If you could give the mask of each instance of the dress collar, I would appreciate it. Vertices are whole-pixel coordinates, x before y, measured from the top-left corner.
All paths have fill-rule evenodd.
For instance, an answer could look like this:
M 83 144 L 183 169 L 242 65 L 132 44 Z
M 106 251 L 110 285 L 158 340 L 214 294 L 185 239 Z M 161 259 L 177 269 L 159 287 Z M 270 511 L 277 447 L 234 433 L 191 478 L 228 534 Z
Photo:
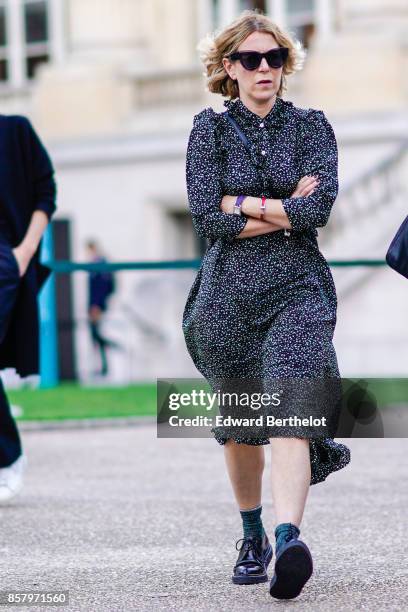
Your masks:
M 273 126 L 278 127 L 283 123 L 285 111 L 285 102 L 281 97 L 276 97 L 274 105 L 267 115 L 263 118 L 249 110 L 238 97 L 235 101 L 231 100 L 224 100 L 224 105 L 232 116 L 240 121 L 240 123 L 248 127 L 259 127 L 261 123 L 264 123 L 267 128 Z

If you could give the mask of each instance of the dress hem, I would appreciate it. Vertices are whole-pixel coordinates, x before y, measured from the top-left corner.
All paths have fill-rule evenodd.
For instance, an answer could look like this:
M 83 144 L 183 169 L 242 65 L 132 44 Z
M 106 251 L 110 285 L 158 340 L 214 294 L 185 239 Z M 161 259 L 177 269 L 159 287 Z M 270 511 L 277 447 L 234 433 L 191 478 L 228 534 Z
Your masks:
M 328 475 L 345 467 L 350 463 L 351 459 L 350 449 L 342 443 L 335 442 L 333 438 L 326 438 L 322 439 L 310 439 L 311 478 L 310 485 L 316 484 L 325 481 Z M 261 438 L 257 439 L 227 436 L 213 430 L 211 431 L 214 435 L 215 440 L 221 445 L 225 445 L 228 440 L 232 439 L 239 444 L 246 444 L 254 446 L 265 445 L 270 444 L 270 438 Z

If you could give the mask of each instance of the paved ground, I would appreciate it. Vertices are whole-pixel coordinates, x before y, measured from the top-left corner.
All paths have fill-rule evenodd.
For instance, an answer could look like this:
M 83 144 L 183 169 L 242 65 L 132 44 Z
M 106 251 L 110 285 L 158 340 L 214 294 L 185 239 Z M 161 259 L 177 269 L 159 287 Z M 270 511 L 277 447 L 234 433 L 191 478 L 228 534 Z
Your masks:
M 406 469 L 407 439 L 347 440 L 352 452 L 352 464 L 311 489 L 301 531 L 314 556 L 315 572 L 299 598 L 291 602 L 279 602 L 269 597 L 267 585 L 235 586 L 230 582 L 231 569 L 236 558 L 235 541 L 241 537 L 241 525 L 224 468 L 223 450 L 211 439 L 157 440 L 152 425 L 141 427 L 25 432 L 23 436 L 29 464 L 25 489 L 14 503 L 0 509 L 0 590 L 70 590 L 70 605 L 62 610 L 83 611 L 219 611 L 283 609 L 309 611 L 400 611 L 408 609 L 408 572 L 406 538 L 408 495 Z M 273 536 L 274 519 L 268 486 L 270 464 L 268 451 L 264 485 L 264 524 Z M 0 611 L 17 609 L 0 605 Z

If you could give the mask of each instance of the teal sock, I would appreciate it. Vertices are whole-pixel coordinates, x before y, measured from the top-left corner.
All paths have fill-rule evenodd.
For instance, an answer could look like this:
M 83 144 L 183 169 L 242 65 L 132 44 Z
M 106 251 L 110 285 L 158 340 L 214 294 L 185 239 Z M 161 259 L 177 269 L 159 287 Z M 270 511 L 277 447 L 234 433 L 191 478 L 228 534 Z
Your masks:
M 244 537 L 255 537 L 262 538 L 264 533 L 263 523 L 261 518 L 262 506 L 260 505 L 255 508 L 248 510 L 239 510 L 243 521 Z
M 293 538 L 298 538 L 300 533 L 300 529 L 295 525 L 291 523 L 282 523 L 277 526 L 275 530 L 276 546 L 276 554 L 280 547 L 289 540 Z

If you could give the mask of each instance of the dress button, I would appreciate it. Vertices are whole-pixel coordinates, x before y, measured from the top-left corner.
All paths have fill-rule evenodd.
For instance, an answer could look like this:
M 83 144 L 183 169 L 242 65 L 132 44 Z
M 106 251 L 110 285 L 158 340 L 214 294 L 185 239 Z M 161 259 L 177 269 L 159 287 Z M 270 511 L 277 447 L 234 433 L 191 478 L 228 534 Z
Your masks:
M 264 127 L 264 123 L 263 122 L 259 124 L 261 125 L 258 127 L 263 128 Z
M 267 153 L 266 152 L 265 150 L 262 150 L 261 153 L 263 156 Z

